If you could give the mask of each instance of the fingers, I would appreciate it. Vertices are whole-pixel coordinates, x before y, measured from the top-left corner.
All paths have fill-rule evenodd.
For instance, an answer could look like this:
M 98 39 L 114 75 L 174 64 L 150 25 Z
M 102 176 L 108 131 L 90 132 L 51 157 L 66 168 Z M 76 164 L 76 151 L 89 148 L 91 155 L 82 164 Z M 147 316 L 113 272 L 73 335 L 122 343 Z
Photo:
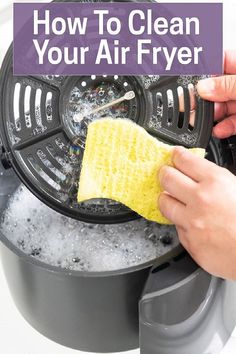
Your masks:
M 183 227 L 182 225 L 183 225 L 185 218 L 185 205 L 180 202 L 166 193 L 164 192 L 165 193 L 161 193 L 161 194 L 158 201 L 160 210 L 163 215 L 174 224 Z
M 224 72 L 227 74 L 236 74 L 236 50 L 226 50 L 224 54 Z
M 215 120 L 218 120 L 225 117 L 232 115 L 236 113 L 236 101 L 227 101 L 229 102 L 224 102 L 218 103 L 220 102 L 215 103 Z
M 212 174 L 217 173 L 216 167 L 217 167 L 215 164 L 198 156 L 194 154 L 190 151 L 182 147 L 176 147 L 173 152 L 172 159 L 173 162 L 175 167 L 184 174 L 195 181 L 198 182 L 205 179 L 207 176 Z
M 210 78 L 199 81 L 197 87 L 198 92 L 201 97 L 213 101 L 222 102 L 236 99 L 236 74 L 236 58 L 236 50 L 227 50 L 224 54 L 224 70 L 225 74 L 231 74 L 225 76 Z
M 216 137 L 221 139 L 229 137 L 236 134 L 236 75 L 225 75 L 227 76 L 216 77 L 198 81 L 197 89 L 200 96 L 205 99 L 218 102 L 215 105 L 215 119 L 218 120 L 225 118 L 224 120 L 216 125 L 213 130 L 213 135 Z M 225 73 L 230 74 L 236 74 L 236 50 L 232 51 L 225 51 Z
M 215 137 L 222 139 L 229 137 L 236 134 L 236 114 L 234 114 L 220 122 L 213 128 L 213 133 Z
M 191 199 L 194 192 L 197 184 L 191 179 L 185 175 L 175 168 L 169 166 L 166 166 L 162 167 L 159 173 L 159 178 L 162 188 L 167 192 L 173 197 L 179 201 L 185 204 Z
M 200 96 L 205 99 L 212 101 L 222 102 L 236 99 L 236 75 L 229 75 L 227 76 L 223 76 L 205 79 L 204 80 L 200 80 L 197 85 L 197 90 Z

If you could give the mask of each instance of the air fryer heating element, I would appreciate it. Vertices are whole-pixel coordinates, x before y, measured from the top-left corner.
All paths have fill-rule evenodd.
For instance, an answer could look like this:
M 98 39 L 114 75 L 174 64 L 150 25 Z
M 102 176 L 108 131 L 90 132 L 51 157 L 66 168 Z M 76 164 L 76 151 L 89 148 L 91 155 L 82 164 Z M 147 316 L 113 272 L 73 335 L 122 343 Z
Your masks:
M 1 99 L 1 136 L 5 152 L 5 156 L 21 179 L 35 195 L 51 207 L 64 214 L 85 221 L 100 223 L 109 223 L 125 221 L 135 218 L 137 215 L 124 206 L 111 200 L 95 200 L 78 204 L 76 200 L 77 190 L 88 124 L 95 119 L 105 116 L 120 117 L 132 120 L 142 126 L 153 135 L 169 143 L 180 144 L 189 147 L 197 146 L 206 147 L 209 141 L 212 125 L 212 107 L 210 103 L 202 100 L 195 94 L 194 85 L 200 77 L 170 77 L 148 76 L 139 77 L 125 76 L 91 76 L 71 77 L 51 76 L 21 77 L 13 76 L 12 69 L 12 49 L 10 49 L 2 66 L 0 95 Z M 133 98 L 125 100 L 95 113 L 90 112 L 123 96 L 130 91 Z

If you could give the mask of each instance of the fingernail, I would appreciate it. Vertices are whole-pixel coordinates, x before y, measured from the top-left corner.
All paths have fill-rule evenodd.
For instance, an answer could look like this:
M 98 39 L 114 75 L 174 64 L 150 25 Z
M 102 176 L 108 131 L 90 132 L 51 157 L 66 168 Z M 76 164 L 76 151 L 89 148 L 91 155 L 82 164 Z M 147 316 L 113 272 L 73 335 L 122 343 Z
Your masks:
M 214 93 L 215 87 L 215 80 L 212 78 L 207 78 L 209 79 L 204 79 L 199 81 L 197 85 L 197 90 L 200 95 L 204 94 L 205 95 L 211 95 L 213 91 Z
M 174 146 L 174 151 L 172 152 L 177 153 L 181 153 L 187 150 L 186 149 L 186 148 L 182 146 L 176 146 L 175 148 Z

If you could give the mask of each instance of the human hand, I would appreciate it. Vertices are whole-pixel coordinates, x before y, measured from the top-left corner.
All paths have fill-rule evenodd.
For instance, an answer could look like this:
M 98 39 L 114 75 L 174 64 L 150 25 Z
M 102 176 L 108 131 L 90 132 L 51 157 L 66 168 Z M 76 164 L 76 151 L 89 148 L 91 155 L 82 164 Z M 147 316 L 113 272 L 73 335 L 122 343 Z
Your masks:
M 159 200 L 159 207 L 164 216 L 176 225 L 180 241 L 183 246 L 200 266 L 211 274 L 224 278 L 236 280 L 236 177 L 227 170 L 195 155 L 182 147 L 177 147 L 173 153 L 173 161 L 175 168 L 166 166 L 161 169 L 159 176 L 160 182 L 165 192 L 161 193 Z
M 198 81 L 197 90 L 200 96 L 205 99 L 216 102 L 215 107 L 215 120 L 220 122 L 213 128 L 213 135 L 218 138 L 226 138 L 236 134 L 236 75 L 232 75 L 236 73 L 236 50 L 225 51 L 224 62 L 224 72 L 226 75 L 218 77 L 210 78 Z

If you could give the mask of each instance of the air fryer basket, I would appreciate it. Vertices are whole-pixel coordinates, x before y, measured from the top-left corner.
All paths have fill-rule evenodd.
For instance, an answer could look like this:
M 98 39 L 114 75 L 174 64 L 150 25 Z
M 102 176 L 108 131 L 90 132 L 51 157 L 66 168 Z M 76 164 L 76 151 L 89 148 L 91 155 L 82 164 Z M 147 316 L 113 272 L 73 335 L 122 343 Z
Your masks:
M 156 273 L 152 273 L 152 278 L 156 274 L 161 278 L 162 263 L 170 261 L 174 258 L 176 263 L 182 257 L 175 257 L 184 251 L 180 248 L 176 248 L 167 255 L 160 258 L 138 266 L 115 271 L 99 272 L 89 272 L 73 271 L 51 266 L 41 262 L 31 256 L 27 255 L 10 243 L 6 236 L 0 232 L 1 245 L 0 247 L 2 263 L 11 294 L 18 309 L 29 323 L 40 332 L 51 339 L 61 344 L 77 349 L 96 352 L 114 352 L 133 349 L 139 347 L 139 321 L 138 304 L 153 264 Z M 20 181 L 11 170 L 5 171 L 0 166 L 0 209 L 1 217 L 7 205 L 9 198 L 19 185 Z M 208 158 L 220 165 L 224 165 L 221 142 L 211 140 L 208 150 Z M 196 270 L 196 265 L 192 264 L 191 269 Z M 158 282 L 159 286 L 163 285 Z
M 6 277 L 12 296 L 17 307 L 27 321 L 42 334 L 63 345 L 77 349 L 94 352 L 114 352 L 138 348 L 138 302 L 150 269 L 152 262 L 122 270 L 102 272 L 90 272 L 74 271 L 48 265 L 39 261 L 35 258 L 27 255 L 13 245 L 0 231 L 1 246 L 0 244 L 1 259 Z M 5 171 L 0 165 L 0 217 L 1 219 L 10 197 L 20 185 L 20 181 L 12 170 Z

